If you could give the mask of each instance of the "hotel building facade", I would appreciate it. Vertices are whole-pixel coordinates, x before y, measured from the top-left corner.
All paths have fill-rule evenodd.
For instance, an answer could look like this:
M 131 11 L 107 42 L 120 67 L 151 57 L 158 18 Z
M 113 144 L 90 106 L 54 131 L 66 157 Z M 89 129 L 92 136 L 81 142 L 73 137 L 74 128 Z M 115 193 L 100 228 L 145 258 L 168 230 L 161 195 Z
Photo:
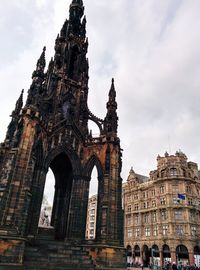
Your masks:
M 95 239 L 96 233 L 96 225 L 97 207 L 97 195 L 94 195 L 90 197 L 88 201 L 87 221 L 86 226 L 86 239 Z
M 174 155 L 169 155 L 167 152 L 163 157 L 157 156 L 157 169 L 150 172 L 149 178 L 138 174 L 131 169 L 127 181 L 123 186 L 124 224 L 124 239 L 127 250 L 127 259 L 129 263 L 148 265 L 151 264 L 162 266 L 169 262 L 173 262 L 194 265 L 192 264 L 200 265 L 200 178 L 197 164 L 193 162 L 188 162 L 185 154 L 179 151 Z

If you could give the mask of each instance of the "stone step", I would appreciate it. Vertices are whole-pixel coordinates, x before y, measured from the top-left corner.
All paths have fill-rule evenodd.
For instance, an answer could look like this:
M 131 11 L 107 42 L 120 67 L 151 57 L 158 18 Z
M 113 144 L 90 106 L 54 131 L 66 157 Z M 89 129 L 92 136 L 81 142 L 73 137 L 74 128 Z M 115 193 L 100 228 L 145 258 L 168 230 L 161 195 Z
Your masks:
M 91 257 L 87 251 L 82 247 L 70 244 L 70 242 L 52 241 L 50 240 L 36 239 L 30 243 L 26 246 L 24 259 L 25 269 L 30 270 L 38 269 L 36 270 L 65 270 L 63 269 L 70 270 L 94 270 L 94 265 Z

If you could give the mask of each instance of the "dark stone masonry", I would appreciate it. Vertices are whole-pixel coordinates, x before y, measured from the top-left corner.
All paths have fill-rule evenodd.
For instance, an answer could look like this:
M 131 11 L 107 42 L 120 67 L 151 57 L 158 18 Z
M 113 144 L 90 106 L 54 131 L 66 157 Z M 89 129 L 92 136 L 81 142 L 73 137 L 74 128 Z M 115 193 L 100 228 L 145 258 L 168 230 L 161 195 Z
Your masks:
M 113 78 L 108 96 L 107 113 L 104 119 L 97 118 L 89 109 L 87 104 L 88 94 L 88 60 L 86 56 L 88 47 L 88 41 L 86 37 L 86 20 L 82 0 L 72 0 L 69 11 L 69 20 L 66 20 L 55 42 L 55 55 L 51 60 L 45 73 L 45 46 L 37 63 L 36 68 L 32 75 L 32 83 L 28 92 L 27 102 L 23 107 L 23 90 L 12 113 L 5 140 L 0 146 L 0 269 L 82 269 L 125 269 L 125 263 L 123 240 L 123 217 L 121 201 L 122 180 L 120 176 L 121 168 L 121 155 L 120 141 L 117 135 L 118 120 L 117 111 L 116 94 Z M 92 241 L 85 241 L 85 234 L 90 178 L 95 165 L 98 172 L 98 201 L 96 239 Z M 50 167 L 55 177 L 55 190 L 51 222 L 51 227 L 47 229 L 38 227 L 46 176 Z M 88 129 L 88 120 L 95 122 L 100 131 L 99 137 L 94 138 Z

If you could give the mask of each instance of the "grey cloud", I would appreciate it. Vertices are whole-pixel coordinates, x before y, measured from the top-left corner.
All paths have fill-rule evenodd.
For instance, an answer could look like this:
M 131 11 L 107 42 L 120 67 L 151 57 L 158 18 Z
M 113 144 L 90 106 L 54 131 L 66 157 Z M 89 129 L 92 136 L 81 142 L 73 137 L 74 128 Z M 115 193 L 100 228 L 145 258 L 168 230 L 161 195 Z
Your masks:
M 132 165 L 135 171 L 146 174 L 156 166 L 156 154 L 162 154 L 167 150 L 173 152 L 180 148 L 193 160 L 200 163 L 198 140 L 200 132 L 200 111 L 198 103 L 200 96 L 200 78 L 199 74 L 200 68 L 200 36 L 199 32 L 200 20 L 199 14 L 200 4 L 199 0 L 188 1 L 172 0 L 161 1 L 153 0 L 116 0 L 108 4 L 107 0 L 96 1 L 89 0 L 85 2 L 85 10 L 87 17 L 87 32 L 89 39 L 89 46 L 90 78 L 89 107 L 96 115 L 103 118 L 106 112 L 106 104 L 111 81 L 111 77 L 115 77 L 117 96 L 119 120 L 119 133 L 124 151 L 123 156 L 123 170 L 122 175 L 125 180 L 129 170 Z M 28 1 L 23 0 L 20 7 L 12 7 L 8 2 L 4 12 L 0 17 L 0 33 L 4 38 L 4 44 L 0 43 L 1 60 L 0 68 L 1 84 L 0 99 L 5 101 L 0 109 L 1 115 L 1 140 L 3 140 L 8 119 L 7 117 L 13 109 L 15 101 L 21 88 L 28 88 L 32 72 L 43 45 L 47 45 L 47 60 L 53 54 L 54 40 L 68 13 L 68 5 L 71 1 L 61 0 L 57 1 L 47 0 L 39 8 L 34 0 Z M 1 27 L 6 22 L 9 31 Z M 11 27 L 12 20 L 16 21 L 15 27 Z M 24 17 L 17 21 L 18 16 Z M 15 43 L 16 47 L 9 45 Z M 12 33 L 11 38 L 8 33 Z

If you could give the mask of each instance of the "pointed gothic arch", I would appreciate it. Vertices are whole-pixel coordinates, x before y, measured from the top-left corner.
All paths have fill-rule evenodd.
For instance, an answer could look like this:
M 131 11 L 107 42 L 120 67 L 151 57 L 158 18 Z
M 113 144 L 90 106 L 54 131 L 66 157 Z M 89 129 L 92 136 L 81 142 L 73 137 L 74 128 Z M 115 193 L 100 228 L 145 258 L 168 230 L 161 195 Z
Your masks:
M 86 176 L 91 177 L 92 169 L 93 171 L 94 166 L 96 166 L 98 174 L 98 179 L 102 179 L 103 177 L 103 168 L 101 163 L 98 157 L 96 156 L 98 155 L 93 154 L 87 162 L 84 168 L 84 172 Z
M 82 168 L 80 159 L 76 152 L 75 152 L 69 144 L 62 144 L 62 145 L 55 148 L 50 151 L 46 157 L 44 163 L 44 168 L 47 172 L 50 165 L 50 164 L 55 157 L 62 153 L 65 153 L 69 158 L 72 165 L 73 174 L 76 175 L 80 175 L 82 172 Z

